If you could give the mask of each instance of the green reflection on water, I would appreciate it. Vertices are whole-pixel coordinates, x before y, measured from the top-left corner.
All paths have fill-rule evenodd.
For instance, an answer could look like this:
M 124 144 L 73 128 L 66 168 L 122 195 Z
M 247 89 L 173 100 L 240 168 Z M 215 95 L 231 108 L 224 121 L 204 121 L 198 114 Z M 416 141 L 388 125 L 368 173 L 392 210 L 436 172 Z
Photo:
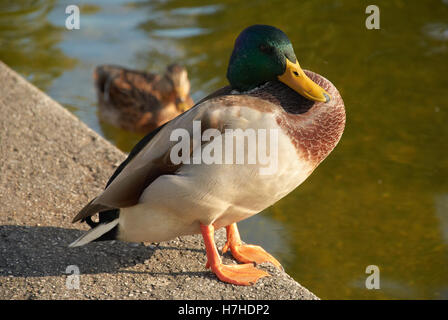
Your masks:
M 62 26 L 56 26 L 50 23 L 47 18 L 48 13 L 55 7 L 55 1 L 41 1 L 20 0 L 16 1 L 4 1 L 0 3 L 0 59 L 14 69 L 26 77 L 30 81 L 45 91 L 54 79 L 60 76 L 62 72 L 75 66 L 77 60 L 73 57 L 69 57 L 62 52 L 57 46 L 58 42 L 62 41 L 64 29 Z
M 204 5 L 202 1 L 176 0 L 170 1 L 112 2 L 94 2 L 100 8 L 92 9 L 83 27 L 96 26 L 79 38 L 76 45 L 82 49 L 84 41 L 89 50 L 73 50 L 61 23 L 46 21 L 46 14 L 55 5 L 55 1 L 41 1 L 37 17 L 25 11 L 9 17 L 1 16 L 1 39 L 12 41 L 6 46 L 0 46 L 0 58 L 22 73 L 33 76 L 36 84 L 67 105 L 82 119 L 125 151 L 130 150 L 139 137 L 97 122 L 91 72 L 96 64 L 112 62 L 142 69 L 160 71 L 175 59 L 187 66 L 192 83 L 193 97 L 197 100 L 206 94 L 226 84 L 225 72 L 235 37 L 246 26 L 257 23 L 272 24 L 284 30 L 290 37 L 302 67 L 323 74 L 338 87 L 345 101 L 347 112 L 347 128 L 338 147 L 299 188 L 262 214 L 242 224 L 242 232 L 246 241 L 252 240 L 268 248 L 280 259 L 288 273 L 322 298 L 448 298 L 448 111 L 447 100 L 448 76 L 448 3 L 441 0 L 412 3 L 397 0 L 378 3 L 381 13 L 381 29 L 369 31 L 365 27 L 365 3 L 358 1 L 222 1 Z M 378 265 L 381 272 L 381 290 L 366 290 L 364 284 L 367 265 Z M 10 21 L 24 22 L 28 29 L 9 26 Z M 259 230 L 266 230 L 267 237 L 259 237 Z M 58 11 L 64 6 L 57 2 Z

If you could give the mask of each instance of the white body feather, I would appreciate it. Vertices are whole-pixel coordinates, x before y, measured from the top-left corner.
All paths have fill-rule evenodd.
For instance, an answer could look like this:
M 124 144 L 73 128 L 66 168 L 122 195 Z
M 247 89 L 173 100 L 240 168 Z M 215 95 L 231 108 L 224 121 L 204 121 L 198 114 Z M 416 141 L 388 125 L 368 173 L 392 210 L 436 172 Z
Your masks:
M 137 205 L 120 209 L 118 239 L 133 242 L 146 241 L 155 242 L 168 240 L 181 235 L 200 233 L 200 223 L 206 225 L 213 224 L 216 229 L 247 218 L 263 210 L 277 201 L 293 190 L 311 174 L 313 166 L 299 157 L 296 149 L 275 121 L 275 114 L 262 112 L 248 107 L 232 106 L 232 112 L 238 113 L 238 117 L 229 117 L 229 111 L 225 114 L 218 114 L 214 115 L 222 121 L 228 120 L 228 126 L 243 129 L 247 128 L 258 129 L 278 129 L 278 171 L 271 175 L 263 175 L 259 174 L 260 164 L 235 164 L 231 165 L 219 164 L 191 164 L 183 165 L 175 175 L 164 175 L 159 177 L 146 188 L 142 194 Z M 218 109 L 213 112 L 223 112 Z M 225 145 L 225 135 L 222 141 Z M 236 122 L 230 125 L 230 121 Z
M 304 181 L 336 145 L 341 137 L 345 123 L 345 111 L 342 99 L 336 88 L 327 79 L 306 70 L 308 76 L 324 87 L 333 97 L 329 104 L 315 103 L 312 109 L 306 115 L 297 114 L 291 124 L 285 119 L 286 112 L 280 104 L 246 94 L 230 95 L 219 95 L 208 98 L 191 109 L 166 124 L 125 166 L 103 192 L 83 209 L 74 220 L 81 219 L 92 214 L 88 209 L 120 208 L 119 218 L 108 224 L 101 224 L 73 243 L 74 247 L 94 240 L 118 225 L 117 239 L 125 241 L 138 242 L 144 241 L 155 242 L 167 240 L 183 235 L 200 233 L 200 224 L 209 225 L 219 228 L 247 218 L 270 206 L 293 190 Z M 261 164 L 184 164 L 175 168 L 171 162 L 166 160 L 177 141 L 171 141 L 170 136 L 174 129 L 185 129 L 193 137 L 193 122 L 200 120 L 205 129 L 212 128 L 222 133 L 228 129 L 265 129 L 266 133 L 272 129 L 277 130 L 278 139 L 277 152 L 277 170 L 272 174 L 260 174 Z M 311 154 L 309 149 L 302 147 L 308 138 L 304 136 L 296 137 L 290 126 L 299 126 L 306 133 L 319 137 L 312 142 L 320 150 L 315 154 Z M 266 154 L 272 155 L 268 142 Z M 222 144 L 226 144 L 226 137 L 224 133 Z M 245 152 L 247 160 L 248 149 L 246 144 Z M 206 147 L 207 142 L 200 147 Z M 137 193 L 140 197 L 135 199 Z

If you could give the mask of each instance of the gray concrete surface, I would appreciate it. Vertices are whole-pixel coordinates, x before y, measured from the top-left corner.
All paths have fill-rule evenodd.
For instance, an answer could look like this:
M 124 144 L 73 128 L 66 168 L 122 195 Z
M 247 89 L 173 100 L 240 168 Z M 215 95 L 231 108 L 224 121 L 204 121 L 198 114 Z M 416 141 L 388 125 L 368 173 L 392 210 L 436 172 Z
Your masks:
M 69 249 L 67 245 L 88 229 L 85 225 L 70 223 L 77 211 L 103 188 L 108 178 L 123 159 L 125 155 L 90 129 L 72 114 L 0 62 L 0 299 L 316 299 L 317 297 L 286 274 L 268 265 L 261 267 L 272 273 L 272 277 L 264 278 L 254 286 L 242 287 L 222 283 L 210 272 L 205 269 L 206 256 L 201 236 L 182 237 L 160 244 L 135 244 L 116 242 L 93 243 L 83 247 Z M 75 265 L 80 269 L 79 289 L 67 289 L 67 280 L 71 280 L 66 272 L 69 265 Z M 221 230 L 215 236 L 220 249 L 225 242 L 225 233 Z M 225 262 L 233 263 L 231 256 L 225 254 Z

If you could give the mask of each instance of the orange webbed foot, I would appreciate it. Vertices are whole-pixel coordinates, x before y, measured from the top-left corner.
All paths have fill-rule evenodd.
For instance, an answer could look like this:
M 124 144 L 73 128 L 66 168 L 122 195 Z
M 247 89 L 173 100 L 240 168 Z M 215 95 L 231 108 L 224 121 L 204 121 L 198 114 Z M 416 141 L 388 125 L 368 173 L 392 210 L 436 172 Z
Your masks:
M 256 283 L 259 279 L 263 277 L 270 276 L 267 272 L 257 269 L 252 263 L 246 264 L 230 265 L 226 265 L 221 263 L 214 266 L 210 266 L 213 272 L 221 281 L 237 285 L 251 285 Z
M 222 250 L 223 253 L 227 252 L 230 249 L 233 257 L 239 262 L 244 263 L 254 263 L 258 264 L 266 262 L 269 262 L 282 271 L 283 269 L 279 261 L 267 252 L 261 247 L 256 245 L 246 245 L 242 244 L 238 230 L 235 223 L 226 227 L 227 235 L 227 241 Z
M 250 285 L 255 283 L 262 277 L 270 276 L 267 272 L 257 269 L 252 263 L 236 265 L 223 265 L 218 254 L 214 241 L 214 230 L 213 226 L 208 226 L 200 225 L 206 249 L 207 259 L 206 268 L 210 268 L 221 281 L 237 285 Z

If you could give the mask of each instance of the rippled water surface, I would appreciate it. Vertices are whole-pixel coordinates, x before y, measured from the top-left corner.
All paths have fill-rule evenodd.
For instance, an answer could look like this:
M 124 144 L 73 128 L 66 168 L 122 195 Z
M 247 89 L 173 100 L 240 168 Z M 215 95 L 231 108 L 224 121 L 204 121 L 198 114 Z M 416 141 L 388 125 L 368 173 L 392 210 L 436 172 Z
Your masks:
M 188 68 L 195 100 L 226 84 L 225 72 L 235 37 L 246 26 L 257 23 L 276 25 L 289 35 L 302 66 L 325 76 L 337 86 L 345 101 L 347 112 L 347 127 L 339 145 L 304 184 L 271 208 L 240 224 L 245 241 L 259 243 L 279 258 L 288 273 L 322 298 L 421 298 L 425 299 L 448 298 L 448 34 L 448 1 L 379 1 L 381 30 L 366 30 L 365 2 L 359 1 L 287 1 L 223 1 L 209 2 L 188 0 L 142 1 L 21 1 L 0 4 L 0 58 L 121 149 L 127 152 L 140 138 L 99 122 L 92 78 L 93 67 L 108 62 L 160 73 L 169 62 L 177 61 Z M 81 30 L 65 30 L 65 6 L 78 3 L 81 10 Z M 368 265 L 378 265 L 381 274 L 379 291 L 365 289 L 366 269 Z

